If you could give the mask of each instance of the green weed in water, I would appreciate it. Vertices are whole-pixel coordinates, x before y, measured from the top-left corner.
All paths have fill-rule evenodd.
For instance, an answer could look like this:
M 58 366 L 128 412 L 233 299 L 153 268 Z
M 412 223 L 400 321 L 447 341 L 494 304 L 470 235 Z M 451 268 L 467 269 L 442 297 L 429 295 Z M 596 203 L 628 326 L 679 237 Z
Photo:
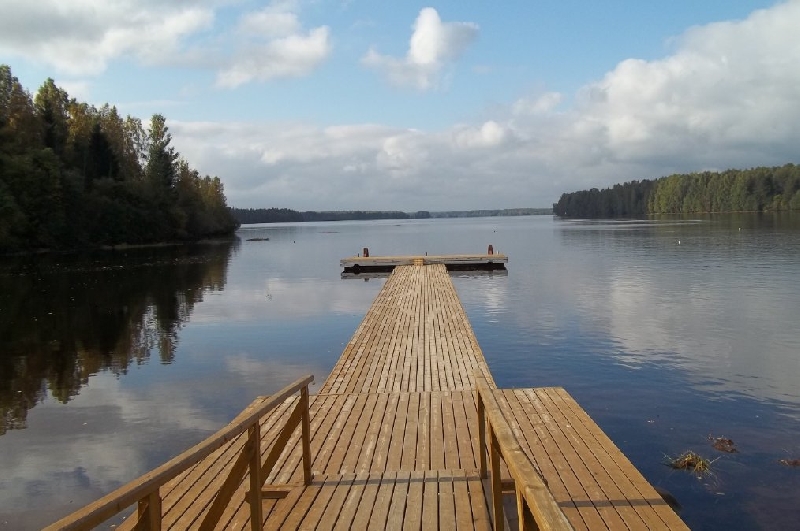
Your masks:
M 692 451 L 687 451 L 675 458 L 667 456 L 667 465 L 674 469 L 686 470 L 701 475 L 711 473 L 711 466 L 715 460 L 709 460 Z

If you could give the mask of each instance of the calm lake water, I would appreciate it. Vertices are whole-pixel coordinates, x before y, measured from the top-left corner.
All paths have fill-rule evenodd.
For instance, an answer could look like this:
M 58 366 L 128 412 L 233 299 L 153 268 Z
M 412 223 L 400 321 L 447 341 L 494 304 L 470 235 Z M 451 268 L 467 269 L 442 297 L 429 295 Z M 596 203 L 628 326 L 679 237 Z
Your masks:
M 800 216 L 729 216 L 632 222 L 578 222 L 539 217 L 359 222 L 250 226 L 241 229 L 237 243 L 134 250 L 85 256 L 41 256 L 0 260 L 0 529 L 37 529 L 146 472 L 224 425 L 257 395 L 269 394 L 308 372 L 322 383 L 385 280 L 341 280 L 338 260 L 368 247 L 372 254 L 438 254 L 484 252 L 489 243 L 510 257 L 508 276 L 454 276 L 454 283 L 499 386 L 564 386 L 653 484 L 670 491 L 682 505 L 681 515 L 693 529 L 797 529 L 800 525 L 800 470 L 779 462 L 800 457 Z M 714 461 L 711 474 L 700 478 L 665 466 L 665 456 L 676 456 L 691 449 Z M 730 437 L 740 452 L 723 454 L 712 448 L 708 437 Z

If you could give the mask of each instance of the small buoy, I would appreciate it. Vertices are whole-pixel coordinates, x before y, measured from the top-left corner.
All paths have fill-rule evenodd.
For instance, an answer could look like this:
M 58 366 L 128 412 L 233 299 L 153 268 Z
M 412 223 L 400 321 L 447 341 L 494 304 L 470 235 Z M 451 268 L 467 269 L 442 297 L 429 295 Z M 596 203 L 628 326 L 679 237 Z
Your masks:
M 681 241 L 679 240 L 677 242 L 679 246 L 681 243 Z

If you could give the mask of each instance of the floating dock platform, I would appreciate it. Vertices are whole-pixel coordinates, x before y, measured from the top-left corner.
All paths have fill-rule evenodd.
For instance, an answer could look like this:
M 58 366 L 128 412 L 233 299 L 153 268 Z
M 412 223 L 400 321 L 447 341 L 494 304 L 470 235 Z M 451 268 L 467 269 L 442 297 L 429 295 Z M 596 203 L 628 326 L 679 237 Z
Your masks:
M 505 270 L 508 262 L 508 256 L 501 254 L 481 254 L 483 255 L 401 256 L 357 256 L 341 259 L 340 264 L 345 273 L 390 272 L 397 266 L 412 265 L 426 265 L 443 264 L 450 271 L 499 270 Z
M 260 397 L 219 432 L 169 462 L 56 523 L 47 529 L 90 529 L 133 504 L 137 509 L 118 529 L 276 530 L 281 529 L 447 529 L 548 529 L 679 530 L 688 528 L 639 472 L 563 388 L 498 389 L 443 263 L 428 265 L 397 265 L 316 395 L 308 393 L 311 375 L 268 397 Z

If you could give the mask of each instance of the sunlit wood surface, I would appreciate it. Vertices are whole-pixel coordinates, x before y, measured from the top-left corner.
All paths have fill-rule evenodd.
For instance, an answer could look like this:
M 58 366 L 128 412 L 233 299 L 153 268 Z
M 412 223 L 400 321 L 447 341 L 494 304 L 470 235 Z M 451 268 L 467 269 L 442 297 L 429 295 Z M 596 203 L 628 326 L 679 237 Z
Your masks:
M 444 265 L 400 266 L 390 276 L 319 392 L 310 398 L 312 483 L 304 487 L 299 432 L 293 435 L 265 484 L 263 506 L 264 529 L 491 529 L 489 484 L 479 476 L 475 373 L 482 374 L 493 390 L 494 382 Z M 575 529 L 679 529 L 685 527 L 640 474 L 571 397 L 561 388 L 495 390 L 504 414 L 529 459 L 535 462 L 563 511 Z M 180 529 L 197 528 L 246 437 L 239 437 L 231 446 L 219 450 L 162 488 L 163 528 Z M 246 475 L 217 529 L 251 529 Z M 289 399 L 261 421 L 264 459 L 297 399 Z M 270 485 L 282 486 L 270 492 Z

